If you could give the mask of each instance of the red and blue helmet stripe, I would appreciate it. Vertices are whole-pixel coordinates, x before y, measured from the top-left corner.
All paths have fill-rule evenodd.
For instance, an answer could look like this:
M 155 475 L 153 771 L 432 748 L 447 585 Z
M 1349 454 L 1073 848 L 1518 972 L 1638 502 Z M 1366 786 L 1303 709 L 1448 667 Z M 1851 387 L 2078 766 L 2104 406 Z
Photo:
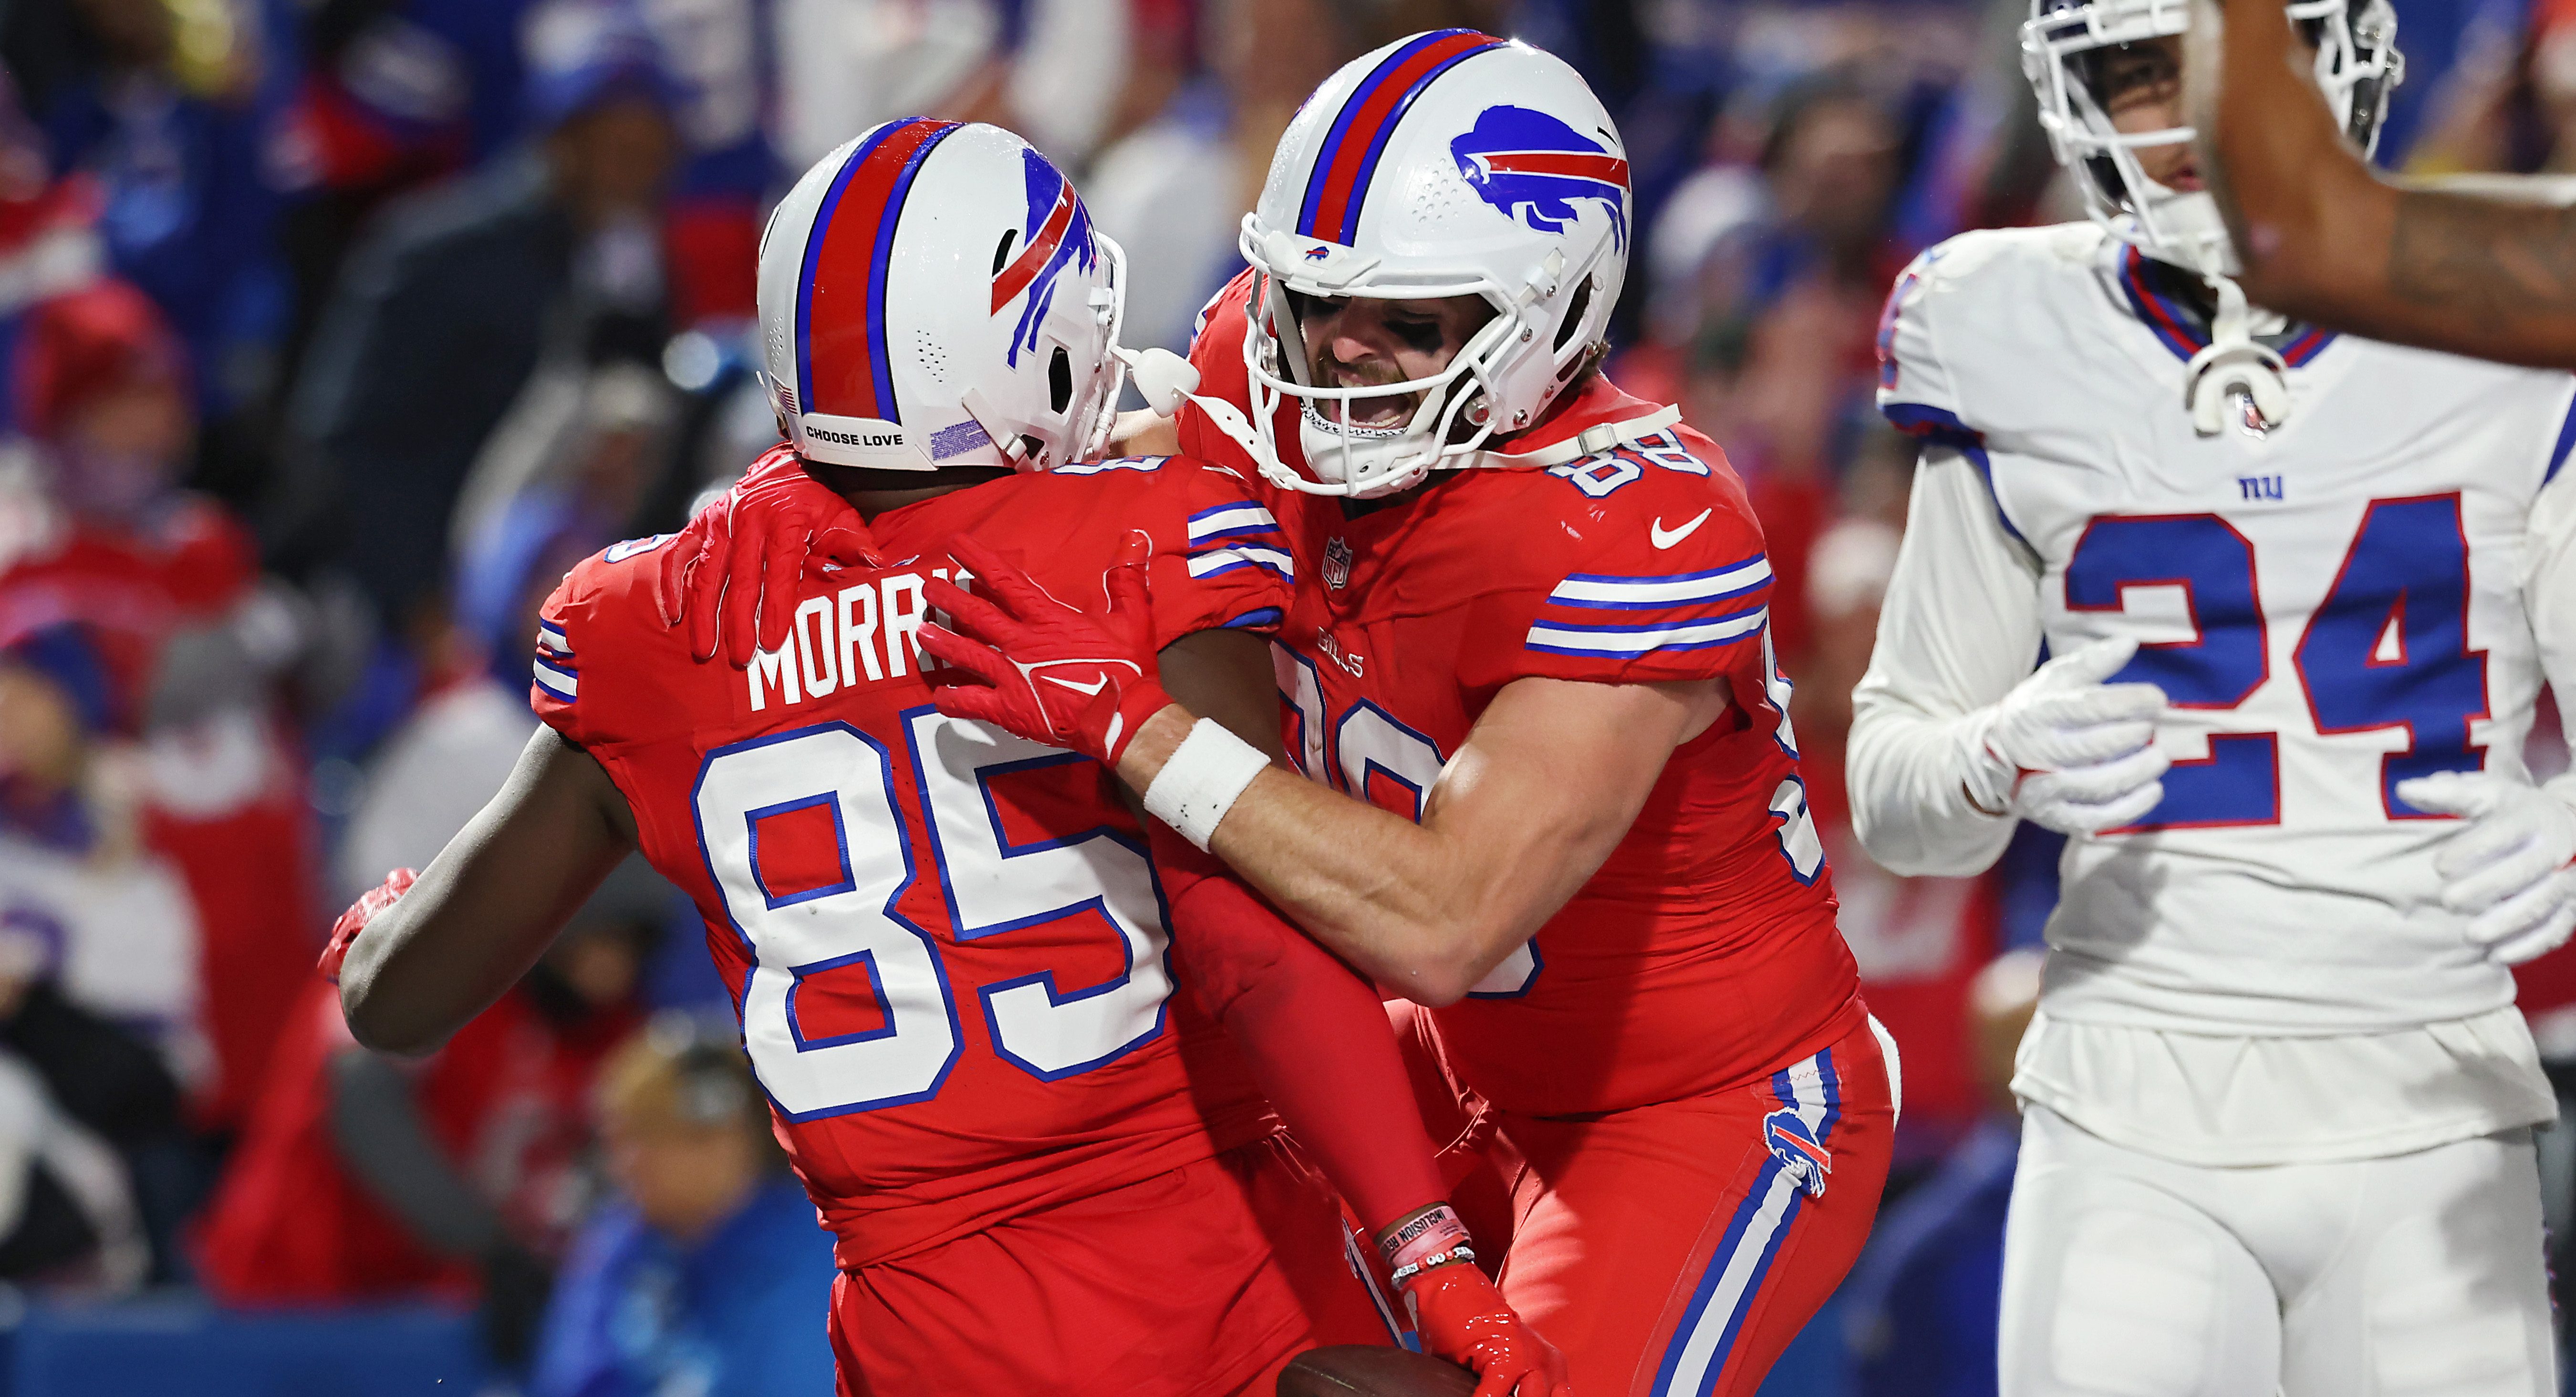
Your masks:
M 1397 47 L 1347 94 L 1318 152 L 1300 210 L 1296 231 L 1303 236 L 1345 245 L 1354 243 L 1364 199 L 1386 144 L 1412 102 L 1440 74 L 1477 53 L 1501 46 L 1504 41 L 1472 30 L 1456 29 L 1430 32 Z
M 929 153 L 959 123 L 916 118 L 886 124 L 857 143 L 824 193 L 804 251 L 794 328 L 798 410 L 900 423 L 885 329 L 885 298 L 892 243 L 909 188 Z

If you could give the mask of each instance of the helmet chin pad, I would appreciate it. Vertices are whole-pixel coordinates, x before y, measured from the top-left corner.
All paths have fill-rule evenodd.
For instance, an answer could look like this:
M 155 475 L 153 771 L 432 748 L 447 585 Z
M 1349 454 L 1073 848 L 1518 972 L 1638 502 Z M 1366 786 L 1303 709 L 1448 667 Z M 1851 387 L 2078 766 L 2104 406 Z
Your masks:
M 1415 447 L 1416 421 L 1394 426 L 1374 427 L 1336 421 L 1326 415 L 1321 403 L 1309 399 L 1300 405 L 1300 442 L 1306 463 L 1320 481 L 1364 488 L 1395 473 L 1407 457 L 1421 454 Z M 1428 399 L 1420 408 L 1432 407 Z

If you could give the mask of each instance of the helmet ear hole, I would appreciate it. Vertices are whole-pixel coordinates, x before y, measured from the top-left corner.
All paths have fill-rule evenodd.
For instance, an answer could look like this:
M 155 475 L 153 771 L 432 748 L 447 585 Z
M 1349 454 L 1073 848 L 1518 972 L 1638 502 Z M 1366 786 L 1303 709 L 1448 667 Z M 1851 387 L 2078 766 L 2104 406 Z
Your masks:
M 1070 360 L 1067 350 L 1059 345 L 1053 349 L 1048 370 L 1051 411 L 1060 414 L 1066 411 L 1071 401 L 1073 387 Z
M 1017 230 L 1005 228 L 997 244 L 993 258 L 992 273 L 997 278 L 1008 261 L 1009 255 L 1015 239 Z
M 1588 276 L 1569 299 L 1568 306 L 1554 337 L 1553 350 L 1560 354 L 1576 335 L 1586 315 L 1594 286 L 1594 279 Z

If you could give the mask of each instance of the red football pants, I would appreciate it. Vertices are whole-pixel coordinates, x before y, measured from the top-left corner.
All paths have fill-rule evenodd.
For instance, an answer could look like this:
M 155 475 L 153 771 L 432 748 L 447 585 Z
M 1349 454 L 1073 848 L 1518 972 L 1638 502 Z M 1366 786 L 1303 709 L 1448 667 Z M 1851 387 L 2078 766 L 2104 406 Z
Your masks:
M 929 1250 L 843 1272 L 835 1282 L 830 1328 L 842 1397 L 1093 1395 L 1100 1397 L 1225 1397 L 1273 1391 L 1277 1374 L 1297 1353 L 1322 1344 L 1390 1343 L 1390 1331 L 1353 1269 L 1337 1200 L 1275 1137 L 1122 1188 L 1024 1216 Z
M 1686 1397 L 1754 1393 L 1777 1356 L 1839 1284 L 1869 1234 L 1887 1169 L 1896 1114 L 1889 1062 L 1868 1022 L 1825 1050 L 1759 1080 L 1710 1096 L 1581 1119 L 1529 1117 L 1496 1110 L 1447 1076 L 1425 1013 L 1398 1013 L 1398 1026 L 1426 1115 L 1461 1210 L 1487 1259 L 1500 1252 L 1499 1286 L 1520 1314 L 1567 1355 L 1574 1390 L 1586 1397 Z

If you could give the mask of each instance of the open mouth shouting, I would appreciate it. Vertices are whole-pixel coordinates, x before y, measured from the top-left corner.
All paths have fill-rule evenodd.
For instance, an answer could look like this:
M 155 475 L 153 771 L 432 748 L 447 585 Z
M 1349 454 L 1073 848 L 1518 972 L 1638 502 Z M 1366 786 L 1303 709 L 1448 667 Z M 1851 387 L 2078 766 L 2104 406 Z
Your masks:
M 1327 425 L 1367 431 L 1392 431 L 1406 428 L 1423 399 L 1421 391 L 1383 393 L 1313 402 L 1307 408 Z M 1332 389 L 1384 386 L 1405 381 L 1398 366 L 1381 360 L 1351 365 L 1327 357 L 1316 363 L 1317 386 Z

